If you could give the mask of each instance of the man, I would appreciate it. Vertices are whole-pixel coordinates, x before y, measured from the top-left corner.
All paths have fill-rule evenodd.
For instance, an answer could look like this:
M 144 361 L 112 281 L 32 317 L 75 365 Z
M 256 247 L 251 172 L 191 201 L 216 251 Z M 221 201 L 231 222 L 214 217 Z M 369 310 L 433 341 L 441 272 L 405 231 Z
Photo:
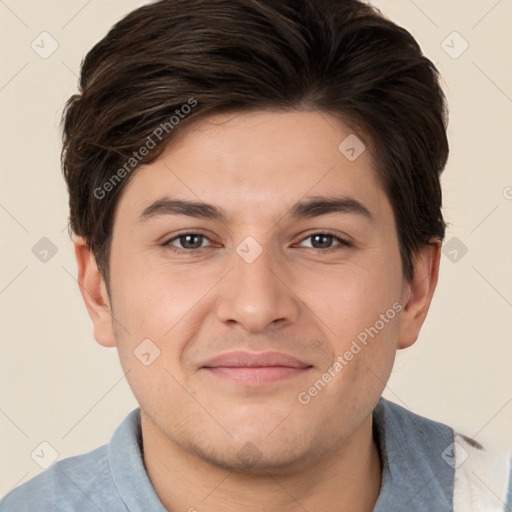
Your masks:
M 439 178 L 448 157 L 445 105 L 436 70 L 409 33 L 384 18 L 376 9 L 355 0 L 162 0 L 133 11 L 90 51 L 81 68 L 80 93 L 69 99 L 64 115 L 63 169 L 70 196 L 70 222 L 74 234 L 80 288 L 99 344 L 117 348 L 123 368 L 140 407 L 125 418 L 106 447 L 61 461 L 6 496 L 1 511 L 298 511 L 510 511 L 510 453 L 497 453 L 439 423 L 423 418 L 381 398 L 397 351 L 415 343 L 436 287 L 444 229 Z

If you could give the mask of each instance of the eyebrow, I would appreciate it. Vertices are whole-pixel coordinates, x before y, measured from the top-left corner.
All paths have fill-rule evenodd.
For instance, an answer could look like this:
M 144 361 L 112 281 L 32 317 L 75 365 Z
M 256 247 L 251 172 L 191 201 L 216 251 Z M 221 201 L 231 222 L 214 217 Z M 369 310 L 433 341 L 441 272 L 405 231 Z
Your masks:
M 357 214 L 367 218 L 369 220 L 375 220 L 369 209 L 359 201 L 352 197 L 329 197 L 321 196 L 308 198 L 307 200 L 295 203 L 288 212 L 287 216 L 293 219 L 307 218 L 311 218 L 332 213 L 353 214 Z M 163 215 L 183 215 L 196 218 L 201 218 L 226 221 L 228 216 L 222 208 L 208 203 L 174 199 L 165 197 L 155 201 L 143 211 L 139 218 L 139 222 L 143 223 L 151 218 Z

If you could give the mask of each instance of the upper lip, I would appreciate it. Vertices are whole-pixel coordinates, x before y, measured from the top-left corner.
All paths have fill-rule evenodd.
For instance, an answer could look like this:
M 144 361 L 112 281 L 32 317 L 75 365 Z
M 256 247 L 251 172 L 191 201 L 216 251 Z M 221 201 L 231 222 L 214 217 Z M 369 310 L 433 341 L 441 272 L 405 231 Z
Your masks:
M 210 359 L 203 364 L 202 367 L 212 368 L 219 367 L 272 367 L 307 368 L 313 365 L 306 363 L 291 355 L 279 352 L 272 351 L 262 352 L 232 351 L 233 352 L 224 353 Z

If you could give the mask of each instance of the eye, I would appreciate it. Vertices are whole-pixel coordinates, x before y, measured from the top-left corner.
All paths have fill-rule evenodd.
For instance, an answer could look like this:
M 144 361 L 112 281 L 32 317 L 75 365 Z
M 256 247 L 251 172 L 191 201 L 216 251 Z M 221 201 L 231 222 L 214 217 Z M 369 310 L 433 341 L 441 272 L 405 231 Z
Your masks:
M 302 247 L 309 247 L 315 249 L 327 249 L 336 250 L 339 246 L 346 247 L 351 247 L 352 244 L 343 239 L 338 236 L 331 233 L 323 232 L 318 233 L 314 233 L 303 239 L 300 245 L 307 240 L 311 240 L 311 245 Z M 338 242 L 338 245 L 333 246 L 333 242 Z
M 204 248 L 203 243 L 205 240 L 209 240 L 206 236 L 200 233 L 194 233 L 183 233 L 176 236 L 164 243 L 163 245 L 169 248 L 178 252 L 182 251 L 186 251 L 190 252 Z M 180 246 L 176 246 L 175 243 L 181 244 Z
M 193 232 L 187 232 L 176 235 L 161 245 L 175 252 L 181 253 L 186 252 L 190 253 L 199 252 L 212 244 L 205 245 L 204 242 L 211 242 L 204 234 Z M 352 247 L 351 243 L 332 233 L 324 232 L 320 232 L 311 234 L 305 238 L 297 245 L 303 247 L 321 250 L 321 252 L 327 252 L 337 250 L 346 247 Z M 310 239 L 310 245 L 304 245 L 302 244 Z

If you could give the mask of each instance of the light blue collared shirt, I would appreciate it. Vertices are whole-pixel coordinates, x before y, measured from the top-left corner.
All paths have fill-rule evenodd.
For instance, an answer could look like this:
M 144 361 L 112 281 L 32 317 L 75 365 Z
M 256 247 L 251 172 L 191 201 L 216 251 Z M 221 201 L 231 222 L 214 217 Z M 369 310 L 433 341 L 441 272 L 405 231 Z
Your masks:
M 136 409 L 130 413 L 118 427 L 109 443 L 88 453 L 61 460 L 45 471 L 11 491 L 0 504 L 0 512 L 166 512 L 151 483 L 145 469 L 142 456 L 142 443 L 140 421 L 140 410 Z M 454 468 L 440 456 L 453 443 L 454 433 L 450 427 L 412 413 L 400 406 L 381 398 L 373 412 L 373 426 L 375 438 L 383 464 L 382 487 L 373 512 L 449 512 L 453 510 Z

